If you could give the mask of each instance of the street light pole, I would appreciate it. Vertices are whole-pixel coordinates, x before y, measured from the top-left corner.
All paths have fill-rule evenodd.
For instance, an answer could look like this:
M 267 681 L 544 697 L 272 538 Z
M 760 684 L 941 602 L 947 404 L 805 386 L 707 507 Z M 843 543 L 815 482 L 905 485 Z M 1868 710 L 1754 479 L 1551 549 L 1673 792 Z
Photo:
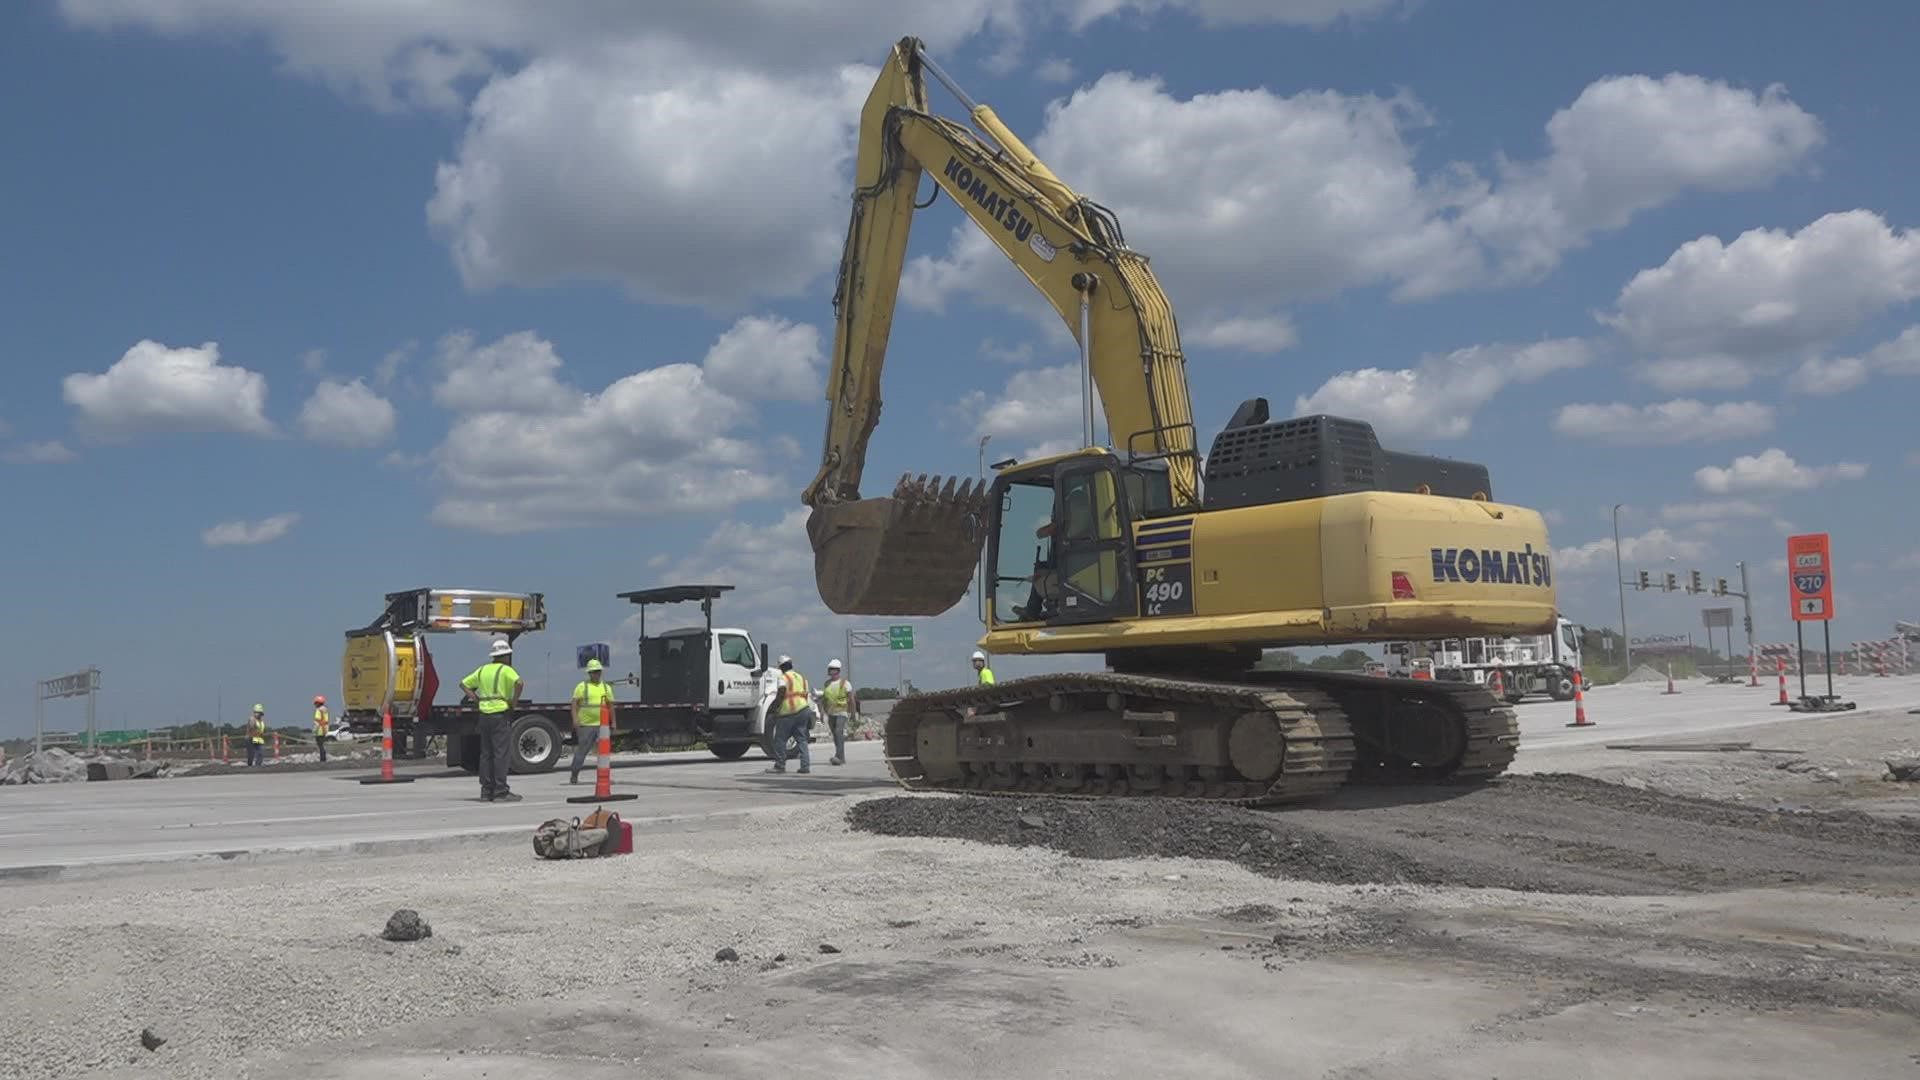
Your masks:
M 1616 577 L 1619 602 L 1626 673 L 1630 674 L 1633 670 L 1624 591 L 1625 583 L 1618 523 L 1618 514 L 1622 504 L 1614 504 L 1612 508 L 1614 538 L 1616 558 Z

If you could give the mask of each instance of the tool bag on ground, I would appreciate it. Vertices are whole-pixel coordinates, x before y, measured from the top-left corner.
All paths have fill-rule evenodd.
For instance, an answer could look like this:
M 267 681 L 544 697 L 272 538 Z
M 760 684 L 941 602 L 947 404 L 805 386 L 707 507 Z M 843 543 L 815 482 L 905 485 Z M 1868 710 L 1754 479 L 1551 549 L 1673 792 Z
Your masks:
M 614 854 L 618 846 L 620 831 L 618 814 L 601 809 L 597 809 L 585 819 L 554 818 L 542 823 L 533 834 L 533 848 L 538 857 L 549 859 L 591 858 Z

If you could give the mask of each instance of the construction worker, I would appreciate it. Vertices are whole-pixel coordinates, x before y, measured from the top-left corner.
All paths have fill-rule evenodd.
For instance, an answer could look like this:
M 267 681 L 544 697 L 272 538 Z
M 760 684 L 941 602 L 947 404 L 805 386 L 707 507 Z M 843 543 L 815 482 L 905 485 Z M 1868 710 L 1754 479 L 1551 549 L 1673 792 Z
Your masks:
M 977 650 L 972 653 L 971 660 L 973 667 L 977 674 L 977 684 L 982 685 L 995 685 L 995 676 L 988 663 L 987 656 L 981 651 Z
M 814 718 L 806 680 L 803 675 L 794 669 L 791 657 L 783 655 L 779 659 L 780 678 L 774 709 L 776 717 L 773 738 L 774 763 L 769 772 L 784 773 L 788 739 L 794 738 L 798 740 L 799 774 L 810 774 L 810 745 L 804 734 Z
M 523 797 L 509 790 L 508 778 L 515 705 L 524 687 L 523 681 L 512 665 L 513 646 L 505 639 L 496 639 L 490 649 L 490 660 L 462 680 L 463 700 L 470 699 L 478 702 L 480 746 L 479 776 L 482 802 L 518 802 Z
M 584 758 L 590 745 L 597 747 L 605 707 L 608 723 L 607 734 L 610 740 L 612 733 L 610 708 L 613 698 L 612 687 L 603 681 L 603 664 L 596 658 L 588 660 L 586 667 L 586 679 L 575 686 L 572 697 L 572 714 L 576 743 L 571 766 L 570 783 L 577 785 Z
M 326 744 L 330 733 L 330 715 L 326 706 L 324 694 L 314 696 L 313 732 L 321 763 L 327 762 Z
M 254 704 L 246 727 L 247 743 L 247 767 L 262 766 L 264 759 L 264 750 L 267 740 L 267 726 L 264 717 L 264 705 Z
M 843 678 L 841 660 L 832 659 L 827 668 L 826 680 L 815 695 L 823 704 L 836 750 L 829 763 L 837 766 L 845 764 L 845 743 L 851 716 L 858 713 L 858 698 L 849 681 Z

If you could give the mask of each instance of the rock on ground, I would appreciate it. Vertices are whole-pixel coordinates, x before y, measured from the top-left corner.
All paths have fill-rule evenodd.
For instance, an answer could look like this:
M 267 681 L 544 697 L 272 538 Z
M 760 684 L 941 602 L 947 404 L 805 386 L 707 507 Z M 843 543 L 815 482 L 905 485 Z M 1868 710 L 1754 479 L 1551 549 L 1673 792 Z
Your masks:
M 386 940 L 400 942 L 418 941 L 431 937 L 433 932 L 430 925 L 416 911 L 409 909 L 399 909 L 389 918 L 382 935 Z

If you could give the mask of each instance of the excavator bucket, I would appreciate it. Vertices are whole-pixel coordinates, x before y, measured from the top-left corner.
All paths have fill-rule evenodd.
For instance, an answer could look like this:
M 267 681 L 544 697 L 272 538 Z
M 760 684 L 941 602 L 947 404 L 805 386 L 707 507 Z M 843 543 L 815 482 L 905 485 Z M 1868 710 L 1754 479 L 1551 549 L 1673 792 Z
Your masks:
M 982 542 L 988 486 L 970 479 L 962 481 L 904 474 L 891 496 L 817 505 L 807 523 L 814 552 L 817 589 L 827 608 L 841 615 L 935 616 L 953 607 L 965 594 L 972 581 Z

